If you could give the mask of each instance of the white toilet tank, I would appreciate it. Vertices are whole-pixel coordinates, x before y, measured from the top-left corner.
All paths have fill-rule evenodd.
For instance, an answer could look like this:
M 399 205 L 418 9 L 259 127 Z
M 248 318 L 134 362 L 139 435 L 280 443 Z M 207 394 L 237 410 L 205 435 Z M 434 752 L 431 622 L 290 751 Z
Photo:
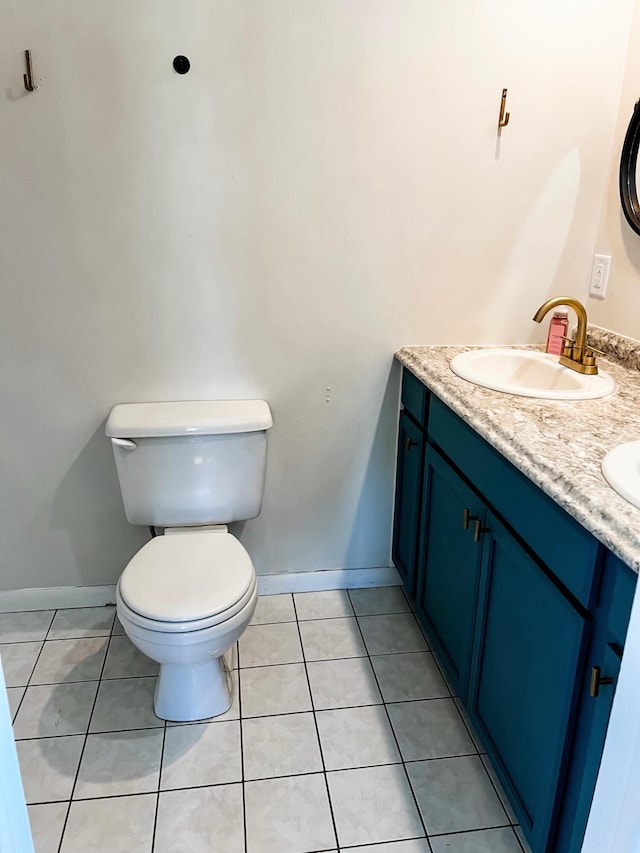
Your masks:
M 274 424 L 268 404 L 261 400 L 233 400 L 229 401 L 195 401 L 118 404 L 112 410 L 106 424 L 106 435 L 111 439 L 126 515 L 131 524 L 167 527 L 226 523 L 253 518 L 259 514 L 263 495 L 266 461 L 266 431 Z

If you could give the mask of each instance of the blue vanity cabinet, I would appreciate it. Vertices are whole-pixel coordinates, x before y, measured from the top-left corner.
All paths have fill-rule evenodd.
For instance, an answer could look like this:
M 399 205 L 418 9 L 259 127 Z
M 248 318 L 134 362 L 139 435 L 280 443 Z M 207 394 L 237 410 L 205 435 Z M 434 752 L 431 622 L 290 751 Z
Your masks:
M 400 414 L 398 440 L 392 555 L 394 563 L 403 580 L 408 595 L 413 599 L 416 594 L 416 576 L 420 539 L 420 518 L 422 502 L 423 475 L 426 434 L 425 430 L 430 395 L 424 385 L 408 371 L 404 370 L 402 375 L 401 400 L 403 408 Z
M 467 708 L 506 790 L 533 851 L 548 851 L 569 750 L 582 662 L 592 626 L 587 615 L 569 599 L 549 574 L 493 513 L 488 511 L 483 535 L 483 568 L 471 678 Z
M 535 556 L 486 504 L 473 488 L 430 443 L 426 450 L 423 495 L 422 541 L 416 602 L 417 610 L 453 688 L 465 704 L 498 773 L 533 851 L 546 851 L 557 814 L 556 805 L 566 769 L 582 665 L 591 628 L 587 615 L 566 593 Z
M 393 556 L 438 658 L 472 719 L 534 853 L 580 853 L 601 757 L 637 579 L 636 575 L 438 398 L 404 370 Z M 602 676 L 596 697 L 592 695 L 594 670 Z
M 464 702 L 467 692 L 476 615 L 482 551 L 482 543 L 479 532 L 486 513 L 484 504 L 475 493 L 432 446 L 427 447 L 425 463 L 422 528 L 424 532 L 416 603 L 419 613 L 429 632 L 432 644 L 438 652 L 452 686 Z

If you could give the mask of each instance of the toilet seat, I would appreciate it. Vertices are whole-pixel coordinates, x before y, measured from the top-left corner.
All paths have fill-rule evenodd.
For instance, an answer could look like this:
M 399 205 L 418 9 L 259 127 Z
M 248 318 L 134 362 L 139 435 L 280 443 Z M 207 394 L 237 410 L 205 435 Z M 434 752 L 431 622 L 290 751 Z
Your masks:
M 257 577 L 241 601 L 222 613 L 199 620 L 183 622 L 174 622 L 162 621 L 143 616 L 129 607 L 121 596 L 119 584 L 116 588 L 116 600 L 119 617 L 123 623 L 126 619 L 133 625 L 156 633 L 176 635 L 181 634 L 193 634 L 216 626 L 225 627 L 253 601 L 257 587 Z
M 226 621 L 242 610 L 251 599 L 257 583 L 254 567 L 248 553 L 237 539 L 227 532 L 217 531 L 206 533 L 199 531 L 153 538 L 134 556 L 124 570 L 118 582 L 117 591 L 118 604 L 126 609 L 128 618 L 136 625 L 169 633 L 201 630 Z

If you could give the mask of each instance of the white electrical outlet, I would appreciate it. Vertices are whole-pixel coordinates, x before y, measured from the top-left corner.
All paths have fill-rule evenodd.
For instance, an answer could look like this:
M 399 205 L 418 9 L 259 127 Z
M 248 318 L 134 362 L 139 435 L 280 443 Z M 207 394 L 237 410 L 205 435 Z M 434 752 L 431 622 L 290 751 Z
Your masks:
M 611 263 L 611 255 L 596 254 L 594 257 L 590 281 L 589 292 L 589 296 L 601 299 L 605 299 Z

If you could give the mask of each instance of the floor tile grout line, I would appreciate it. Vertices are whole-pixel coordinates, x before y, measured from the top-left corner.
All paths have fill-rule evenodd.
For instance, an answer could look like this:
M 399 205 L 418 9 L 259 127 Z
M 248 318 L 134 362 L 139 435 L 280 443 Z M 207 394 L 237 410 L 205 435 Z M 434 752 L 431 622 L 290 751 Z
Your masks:
M 376 653 L 371 655 L 366 651 L 362 654 L 346 656 L 338 656 L 330 658 L 309 659 L 308 663 L 318 663 L 333 660 L 349 660 L 357 658 L 378 657 L 390 657 L 408 654 L 428 654 L 433 652 L 430 648 L 401 652 Z M 239 667 L 243 669 L 256 669 L 264 667 L 285 666 L 303 663 L 302 659 L 292 661 L 282 661 L 278 663 L 274 663 L 250 665 Z M 271 623 L 274 624 L 294 624 L 292 623 Z M 397 615 L 406 615 L 404 614 L 394 614 Z M 359 617 L 350 617 L 356 619 Z
M 387 841 L 373 842 L 365 846 L 367 851 L 371 848 L 372 851 L 379 849 L 391 843 L 394 844 L 412 841 L 421 841 L 425 840 L 425 836 L 410 836 L 412 837 L 400 839 L 397 841 L 391 842 Z M 339 848 L 339 853 L 352 853 L 352 851 L 361 849 L 361 844 L 356 844 L 354 845 L 347 845 Z
M 306 776 L 327 776 L 353 770 L 367 770 L 382 767 L 397 767 L 404 763 L 408 765 L 458 758 L 472 757 L 473 754 L 456 755 L 440 756 L 436 758 L 420 759 L 414 759 L 407 761 L 384 762 L 373 764 L 357 765 L 352 767 L 338 768 L 330 770 L 319 770 L 250 778 L 244 778 L 244 780 L 217 782 L 193 785 L 182 785 L 164 788 L 153 788 L 141 791 L 106 794 L 102 793 L 89 796 L 74 797 L 72 802 L 82 802 L 109 799 L 119 799 L 127 797 L 163 793 L 223 787 L 244 782 L 266 782 L 281 779 L 296 778 Z M 38 805 L 67 802 L 69 800 L 39 800 L 29 805 Z M 459 830 L 436 834 L 455 834 L 467 831 L 473 831 L 486 828 L 502 828 L 503 824 L 498 827 L 481 827 L 470 830 Z M 504 826 L 514 828 L 519 825 L 508 822 Z M 236 720 L 227 722 L 240 722 Z
M 405 776 L 416 810 L 421 826 L 422 826 L 429 850 L 433 853 L 428 837 L 427 827 L 417 800 L 417 798 L 410 779 L 406 765 L 395 730 L 393 726 L 386 701 L 382 702 L 389 726 L 400 757 Z M 357 625 L 366 649 L 367 648 L 369 664 L 373 672 L 373 676 L 381 696 L 383 695 L 380 683 L 372 663 L 371 658 L 361 626 L 358 620 Z
M 58 611 L 54 609 L 46 632 L 42 641 L 42 644 L 31 672 L 21 700 L 15 714 L 14 721 L 16 720 L 25 698 L 35 669 L 45 646 L 46 640 L 52 624 Z M 59 849 L 62 842 L 62 837 L 68 816 L 70 805 L 70 801 L 62 801 L 67 803 L 67 807 L 61 837 L 60 835 Z M 12 730 L 13 728 L 13 721 L 12 723 Z
M 89 796 L 75 797 L 72 802 L 89 802 L 98 800 L 119 799 L 134 797 L 190 791 L 198 791 L 213 788 L 222 788 L 242 784 L 241 780 L 193 785 L 187 785 L 163 788 L 158 789 L 154 787 L 149 790 L 108 794 L 102 793 Z M 256 779 L 245 779 L 246 782 L 258 781 L 262 782 L 277 779 L 295 778 L 312 775 L 319 776 L 324 775 L 322 770 L 309 772 L 270 777 L 263 777 Z M 29 805 L 40 805 L 62 803 L 68 803 L 68 800 L 40 800 Z
M 155 847 L 159 808 L 162 779 L 162 773 L 164 757 L 164 752 L 166 740 L 167 726 L 167 721 L 165 720 L 164 722 L 162 744 L 160 754 L 160 760 L 158 774 L 158 787 L 156 793 L 156 801 L 150 853 L 153 853 Z
M 0 617 L 6 615 L 12 615 L 28 613 L 40 613 L 63 608 L 52 608 L 49 607 L 45 608 L 40 608 L 37 610 L 4 610 L 0 611 Z
M 68 642 L 66 643 L 90 640 L 108 639 L 111 635 L 110 631 L 106 633 L 96 634 L 87 636 L 67 637 L 48 637 L 43 642 L 50 644 L 54 644 Z
M 91 711 L 88 718 L 84 740 L 81 751 L 68 804 L 67 812 L 63 826 L 58 849 L 58 853 L 61 853 L 63 843 L 76 787 L 88 739 L 91 722 L 95 710 L 101 682 L 111 640 L 111 634 L 107 643 L 98 682 L 98 686 L 93 701 Z
M 398 610 L 379 612 L 370 612 L 357 613 L 354 606 L 352 614 L 344 614 L 333 616 L 317 616 L 305 618 L 298 618 L 299 622 L 313 621 L 330 620 L 342 618 L 378 616 L 387 615 L 402 615 L 410 613 L 415 615 L 410 609 L 404 610 Z M 275 618 L 255 622 L 251 622 L 251 626 L 257 626 L 279 624 L 291 624 L 295 622 L 296 618 L 276 619 Z
M 357 704 L 320 707 L 314 708 L 318 712 L 346 710 L 379 706 L 383 704 L 402 705 L 408 705 L 423 702 L 440 701 L 453 699 L 448 695 L 443 696 L 431 696 L 412 699 L 386 700 L 382 699 L 376 702 L 365 702 Z M 260 714 L 250 714 L 242 717 L 242 719 L 264 719 L 272 717 L 289 716 L 301 715 L 309 712 L 309 710 L 297 710 L 274 713 Z M 184 723 L 183 725 L 197 724 L 203 721 L 195 721 L 192 723 Z M 209 722 L 213 723 L 217 721 L 213 719 Z M 310 663 L 315 663 L 318 661 L 310 661 Z M 300 666 L 304 662 L 299 662 Z M 331 662 L 331 660 L 322 662 Z
M 400 759 L 398 761 L 352 766 L 341 768 L 317 770 L 275 775 L 250 778 L 246 779 L 247 782 L 261 782 L 270 781 L 276 779 L 283 779 L 314 775 L 324 775 L 328 776 L 334 773 L 340 773 L 346 770 L 366 770 L 381 767 L 397 766 L 403 763 Z M 211 787 L 209 786 L 192 786 L 195 787 Z
M 513 829 L 511 824 L 507 823 L 502 825 L 487 827 L 483 827 L 445 832 L 432 833 L 429 838 L 436 838 L 447 837 L 453 835 L 459 835 L 461 836 L 468 835 L 475 832 L 486 832 L 494 830 Z
M 53 610 L 53 615 L 49 623 L 49 625 L 45 634 L 44 641 L 45 642 L 46 642 L 48 638 L 51 631 L 52 626 L 56 616 L 59 611 L 59 608 L 57 608 Z
M 48 735 L 35 737 L 19 738 L 13 738 L 18 743 L 42 740 L 54 740 L 58 738 L 69 737 L 81 737 L 85 735 L 101 735 L 114 734 L 114 735 L 137 731 L 155 731 L 162 728 L 162 724 L 155 726 L 140 726 L 122 729 L 98 730 L 90 732 L 87 730 L 86 732 L 82 731 L 70 732 L 58 735 Z M 86 683 L 92 683 L 103 684 L 99 681 Z
M 242 705 L 242 681 L 240 673 L 240 645 L 239 640 L 236 642 L 237 658 L 237 668 L 235 672 L 237 680 L 238 714 L 239 737 L 240 743 L 240 759 L 241 781 L 242 805 L 243 835 L 243 847 L 244 853 L 248 853 L 247 813 L 246 798 L 244 747 L 243 716 Z
M 37 642 L 41 642 L 42 644 L 30 673 L 25 689 L 12 720 L 12 730 L 21 708 L 27 695 L 27 692 L 30 686 L 40 686 L 38 685 L 32 685 L 31 680 L 44 649 L 45 648 L 46 638 L 51 628 L 51 625 L 54 621 L 57 610 L 53 610 L 53 614 L 51 620 L 44 637 L 41 641 L 34 641 Z M 14 740 L 17 740 L 14 733 Z
M 30 673 L 29 677 L 25 686 L 25 696 L 26 692 L 30 686 L 37 686 L 39 685 L 32 684 L 31 681 L 39 660 L 44 650 L 46 640 L 42 640 L 42 644 Z
M 19 712 L 25 699 L 29 685 L 28 684 L 23 686 L 21 685 L 17 687 L 23 687 L 23 694 L 19 702 L 14 714 L 12 716 L 12 729 L 17 717 Z M 15 735 L 14 736 L 14 740 L 16 740 Z M 28 680 L 29 682 L 31 675 Z M 34 668 L 35 670 L 35 663 Z M 37 664 L 37 658 L 36 661 Z
M 319 751 L 324 779 L 325 787 L 332 825 L 337 849 L 339 849 L 339 841 L 333 804 L 330 791 L 324 755 L 315 706 L 308 670 L 306 656 L 300 628 L 300 623 L 297 617 L 297 609 L 294 594 L 293 599 L 293 605 L 296 616 L 296 623 L 307 683 Z
M 27 687 L 25 686 L 24 688 L 20 687 L 21 688 L 9 688 L 12 689 L 23 689 L 23 693 L 17 706 L 11 716 L 11 723 L 12 729 L 18 714 L 23 702 L 26 695 Z
M 58 686 L 68 684 L 76 684 L 89 683 L 99 681 L 110 682 L 120 680 L 130 680 L 148 678 L 153 678 L 157 677 L 157 673 L 144 675 L 123 676 L 95 678 L 90 678 L 74 680 L 66 680 L 47 682 L 37 682 L 28 684 L 31 687 L 45 687 Z M 104 638 L 110 641 L 111 638 Z M 24 685 L 15 685 L 19 687 Z
M 408 765 L 422 763 L 460 758 L 478 757 L 477 752 L 468 752 L 466 753 L 458 753 L 449 755 L 445 755 L 433 757 L 412 759 L 404 759 L 404 763 Z

